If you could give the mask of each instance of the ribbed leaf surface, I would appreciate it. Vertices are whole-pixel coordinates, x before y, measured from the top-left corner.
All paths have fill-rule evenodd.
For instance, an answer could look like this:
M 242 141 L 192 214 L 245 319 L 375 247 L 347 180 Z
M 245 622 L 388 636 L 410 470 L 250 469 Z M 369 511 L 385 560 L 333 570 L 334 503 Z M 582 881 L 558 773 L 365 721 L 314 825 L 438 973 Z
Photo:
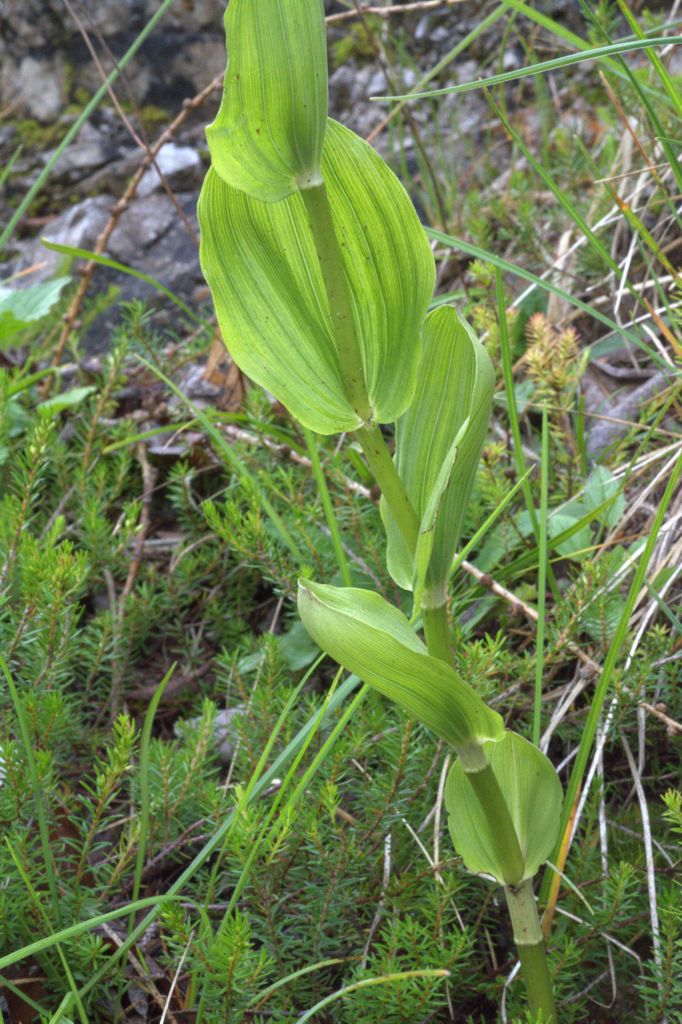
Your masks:
M 451 307 L 441 307 L 429 314 L 423 325 L 423 354 L 419 369 L 417 389 L 412 404 L 398 421 L 396 429 L 396 465 L 409 497 L 421 521 L 434 497 L 434 491 L 443 483 L 442 468 L 451 459 L 453 446 L 456 440 L 457 454 L 443 494 L 437 495 L 438 507 L 426 586 L 437 589 L 445 586 L 459 540 L 480 454 L 487 432 L 494 387 L 494 371 L 487 353 L 465 320 Z M 415 574 L 414 561 L 386 504 L 382 501 L 382 512 L 388 539 L 387 560 L 389 571 L 398 585 L 412 590 Z
M 361 422 L 345 397 L 323 281 L 303 202 L 297 193 L 277 203 L 263 203 L 227 185 L 213 170 L 208 173 L 199 202 L 202 269 L 211 289 L 221 330 L 233 359 L 248 376 L 272 393 L 306 426 L 323 434 L 355 429 Z M 414 390 L 420 351 L 420 328 L 434 285 L 434 263 L 429 245 L 411 202 L 398 180 L 375 151 L 347 129 L 330 120 L 323 153 L 322 168 L 351 295 L 373 418 L 379 422 L 392 422 L 407 408 Z
M 326 35 L 322 0 L 231 0 L 225 16 L 228 59 L 222 103 L 217 116 L 206 132 L 213 165 L 227 184 L 263 201 L 276 201 L 296 191 L 299 186 L 320 182 L 320 162 L 327 122 L 328 95 Z
M 563 794 L 561 784 L 553 765 L 537 747 L 516 733 L 506 732 L 500 742 L 485 744 L 485 751 L 509 808 L 519 841 L 525 864 L 524 878 L 531 878 L 550 855 L 557 841 Z M 503 873 L 495 855 L 488 822 L 483 814 L 477 797 L 459 761 L 450 770 L 445 791 L 445 802 L 449 817 L 449 827 L 455 847 L 470 872 L 492 875 L 500 884 L 504 884 Z
M 300 580 L 298 606 L 304 626 L 318 645 L 340 664 L 396 703 L 411 717 L 415 718 L 456 749 L 503 735 L 503 725 L 500 716 L 489 708 L 449 665 L 428 655 L 426 648 L 401 612 L 375 593 L 355 588 L 339 588 Z

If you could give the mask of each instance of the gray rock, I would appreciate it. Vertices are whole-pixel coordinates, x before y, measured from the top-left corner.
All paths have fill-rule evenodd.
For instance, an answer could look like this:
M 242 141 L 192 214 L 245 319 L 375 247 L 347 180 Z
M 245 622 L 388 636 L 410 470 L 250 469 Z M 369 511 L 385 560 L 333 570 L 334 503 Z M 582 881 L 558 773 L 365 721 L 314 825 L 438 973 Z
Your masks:
M 366 85 L 367 95 L 369 97 L 376 95 L 385 95 L 388 90 L 388 85 L 386 77 L 382 70 L 375 70 Z
M 203 173 L 202 161 L 199 155 L 193 148 L 170 142 L 163 146 L 156 157 L 156 166 L 148 169 L 143 176 L 138 187 L 138 197 L 144 197 L 163 187 L 162 179 L 159 175 L 159 170 L 172 190 L 185 191 L 201 185 Z
M 43 236 L 50 241 L 63 245 L 79 248 L 92 249 L 107 221 L 114 201 L 110 195 L 87 199 L 71 207 L 52 221 L 44 231 Z M 28 241 L 16 243 L 14 247 L 15 257 L 10 264 L 12 274 L 30 267 L 39 266 L 26 280 L 26 284 L 34 284 L 47 279 L 57 274 L 66 257 L 45 249 L 39 237 Z
M 356 76 L 356 69 L 350 64 L 342 64 L 331 74 L 329 80 L 330 100 L 333 106 L 335 112 L 342 110 L 349 106 L 353 101 L 354 91 Z
M 591 365 L 592 375 L 586 373 L 581 383 L 582 389 L 585 396 L 585 408 L 587 412 L 595 414 L 588 433 L 586 448 L 590 461 L 595 461 L 605 454 L 611 446 L 627 435 L 630 428 L 629 423 L 637 422 L 642 407 L 671 384 L 672 377 L 657 370 L 653 370 L 650 377 L 633 388 L 632 383 L 615 391 L 613 387 L 606 393 L 598 386 L 594 378 L 594 366 L 599 367 L 599 363 Z
M 194 290 L 203 282 L 195 239 L 199 235 L 195 212 L 196 198 L 195 193 L 178 193 L 175 198 L 188 221 L 194 238 L 170 198 L 164 192 L 155 194 L 134 200 L 124 212 L 110 238 L 105 255 L 135 269 L 141 269 L 184 301 L 192 303 Z M 115 201 L 111 195 L 86 199 L 70 208 L 50 223 L 43 233 L 47 239 L 64 245 L 91 250 L 108 220 Z M 91 282 L 90 295 L 113 284 L 120 290 L 120 301 L 141 299 L 174 315 L 178 308 L 152 285 L 119 271 L 98 267 Z M 41 265 L 26 281 L 32 284 L 57 274 L 66 257 L 43 248 L 40 238 L 14 243 L 14 257 L 3 270 L 6 277 L 30 266 Z M 114 306 L 99 317 L 82 340 L 86 352 L 98 352 L 107 348 L 120 316 L 119 306 Z
M 382 71 L 371 65 L 367 65 L 359 67 L 351 64 L 339 66 L 330 77 L 330 104 L 333 116 L 362 136 L 367 135 L 384 116 L 384 108 L 379 104 L 370 102 L 369 96 L 386 94 L 388 90 L 386 79 Z
M 417 84 L 418 78 L 417 74 L 413 68 L 405 67 L 402 73 L 402 86 L 406 91 L 413 88 Z
M 139 263 L 143 254 L 162 239 L 178 215 L 171 201 L 164 195 L 152 195 L 142 201 L 138 200 L 131 203 L 124 212 L 110 240 L 109 247 L 112 256 L 120 261 L 134 265 Z
M 100 131 L 91 122 L 87 122 L 82 128 L 73 144 L 61 155 L 52 172 L 53 177 L 62 178 L 68 181 L 76 181 L 115 159 L 118 154 L 118 148 Z M 53 150 L 43 155 L 43 162 L 46 163 L 52 158 Z
M 61 0 L 5 0 L 0 7 L 0 36 L 9 43 L 14 43 L 17 38 L 21 40 L 21 46 L 24 51 L 39 49 L 56 39 L 63 40 L 68 31 L 63 26 L 65 12 Z
M 431 44 L 436 44 L 448 42 L 452 39 L 452 31 L 443 25 L 441 25 L 432 31 L 429 40 Z
M 195 31 L 199 28 L 214 27 L 222 31 L 223 20 L 227 4 L 224 0 L 191 0 L 191 2 L 177 3 L 169 10 L 165 20 L 165 25 L 171 28 L 189 31 Z M 144 9 L 146 21 L 158 11 L 159 0 L 137 0 L 136 6 Z M 90 0 L 97 6 L 101 5 L 101 0 Z
M 64 59 L 59 53 L 52 56 L 38 58 L 27 54 L 16 63 L 8 54 L 2 61 L 2 70 L 0 74 L 0 90 L 4 103 L 14 110 L 18 110 L 43 123 L 51 122 L 58 116 L 66 101 L 66 83 L 67 79 Z
M 426 41 L 428 42 L 431 28 L 431 18 L 428 14 L 419 19 L 414 34 L 415 40 L 420 43 Z
M 67 11 L 62 0 L 0 0 L 0 108 L 10 106 L 17 117 L 28 116 L 47 122 L 55 118 L 79 87 L 91 92 L 101 86 L 101 76 L 86 47 L 77 24 Z M 225 0 L 193 0 L 174 4 L 166 13 L 136 56 L 126 67 L 125 78 L 139 105 L 150 103 L 175 110 L 183 99 L 196 93 L 225 67 L 225 50 L 222 21 L 226 5 Z M 116 56 L 123 55 L 159 7 L 159 0 L 82 0 L 75 6 L 81 20 L 93 37 L 99 36 Z
M 139 28 L 144 17 L 144 4 L 136 0 L 108 0 L 108 2 L 93 2 L 93 0 L 81 0 L 81 5 L 87 13 L 87 25 L 104 36 L 113 36 L 121 32 L 122 27 L 134 25 Z

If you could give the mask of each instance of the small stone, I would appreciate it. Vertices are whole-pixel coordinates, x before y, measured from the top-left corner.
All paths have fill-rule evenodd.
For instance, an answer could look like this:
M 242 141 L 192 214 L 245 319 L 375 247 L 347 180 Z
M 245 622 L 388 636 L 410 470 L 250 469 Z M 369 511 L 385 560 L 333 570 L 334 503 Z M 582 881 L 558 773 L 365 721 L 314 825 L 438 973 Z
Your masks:
M 369 96 L 386 94 L 388 90 L 388 85 L 385 74 L 381 70 L 377 70 L 371 77 L 367 85 L 367 95 Z
M 430 25 L 431 19 L 429 15 L 422 16 L 417 24 L 414 35 L 414 37 L 417 42 L 428 41 L 430 33 Z
M 474 60 L 466 60 L 458 64 L 456 70 L 456 78 L 458 83 L 464 83 L 477 80 L 480 76 L 480 66 L 478 62 Z
M 417 84 L 417 75 L 413 68 L 406 67 L 403 71 L 402 76 L 402 81 L 403 87 L 407 90 L 411 89 Z
M 339 110 L 348 106 L 352 100 L 354 87 L 356 79 L 357 69 L 353 68 L 350 64 L 343 64 L 336 69 L 330 77 L 329 82 L 330 97 L 334 105 L 335 110 Z
M 62 214 L 52 220 L 44 232 L 44 236 L 48 241 L 67 246 L 91 250 L 108 220 L 111 211 L 112 197 L 101 196 L 94 198 L 89 198 L 71 207 Z M 65 260 L 63 255 L 44 249 L 39 237 L 17 243 L 13 247 L 16 254 L 10 265 L 12 275 L 29 267 L 37 267 L 26 280 L 26 284 L 33 284 L 50 279 L 58 273 Z
M 199 186 L 202 178 L 202 163 L 199 154 L 189 146 L 183 146 L 170 142 L 162 146 L 156 158 L 156 165 L 149 168 L 144 174 L 139 184 L 137 191 L 139 197 L 146 197 L 158 189 L 162 188 L 162 180 L 158 172 L 160 170 L 171 189 L 186 191 Z
M 16 68 L 9 60 L 2 74 L 2 90 L 5 96 L 14 107 L 43 123 L 52 122 L 59 114 L 63 106 L 66 92 L 66 77 L 63 60 L 58 54 L 49 59 L 39 59 L 26 55 Z
M 450 40 L 452 34 L 451 30 L 443 26 L 439 26 L 431 32 L 430 41 L 435 44 Z
M 504 52 L 502 63 L 504 71 L 516 70 L 520 65 L 521 62 L 518 53 L 513 49 L 509 49 Z
M 178 216 L 172 202 L 164 195 L 151 195 L 142 202 L 134 202 L 129 205 L 121 217 L 111 238 L 109 247 L 112 255 L 121 262 L 133 265 L 139 265 L 142 253 L 164 236 Z M 154 269 L 150 270 L 146 264 L 147 271 L 153 275 Z
M 72 181 L 77 180 L 89 173 L 101 167 L 116 156 L 116 150 L 91 123 L 87 122 L 82 128 L 73 144 L 68 147 L 61 155 L 53 171 L 53 175 Z M 43 162 L 47 163 L 53 156 L 53 150 L 43 155 Z

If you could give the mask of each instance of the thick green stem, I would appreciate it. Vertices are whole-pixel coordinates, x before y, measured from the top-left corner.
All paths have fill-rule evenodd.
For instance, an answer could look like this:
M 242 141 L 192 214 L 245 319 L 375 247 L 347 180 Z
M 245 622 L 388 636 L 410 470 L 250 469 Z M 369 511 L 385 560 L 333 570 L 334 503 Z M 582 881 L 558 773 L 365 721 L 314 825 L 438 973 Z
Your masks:
M 341 374 L 348 401 L 364 422 L 371 420 L 371 407 L 367 390 L 360 346 L 355 327 L 351 297 L 343 266 L 342 250 L 334 228 L 326 186 L 322 184 L 299 190 L 305 206 L 321 269 L 329 305 L 332 327 L 339 359 Z
M 521 881 L 524 871 L 523 857 L 514 825 L 502 791 L 490 765 L 486 764 L 479 771 L 467 770 L 466 776 L 473 788 L 490 827 L 490 834 L 495 845 L 495 853 L 506 883 L 505 891 L 530 1009 L 536 1017 L 540 1011 L 543 1024 L 557 1024 L 551 977 L 548 969 L 542 932 L 540 926 L 531 880 Z M 446 605 L 433 608 L 422 607 L 422 618 L 429 654 L 452 664 L 452 654 Z M 486 757 L 481 749 L 482 761 Z
M 343 266 L 342 244 L 336 234 L 325 183 L 299 191 L 306 210 L 319 261 L 329 306 L 331 320 L 345 391 L 349 402 L 365 423 L 356 432 L 369 466 L 396 519 L 398 525 L 411 551 L 416 547 L 419 528 L 418 520 L 378 426 L 372 422 L 372 411 L 367 389 L 360 345 L 355 326 L 351 296 Z
M 331 320 L 344 386 L 348 400 L 365 424 L 356 433 L 370 468 L 396 519 L 398 526 L 412 551 L 416 547 L 419 523 L 378 426 L 371 422 L 372 414 L 365 378 L 360 345 L 354 322 L 351 297 L 343 267 L 342 245 L 335 232 L 326 186 L 322 184 L 299 191 L 306 209 L 319 261 L 329 305 Z
M 379 427 L 373 423 L 359 343 L 353 316 L 351 297 L 344 271 L 342 249 L 335 232 L 326 187 L 322 185 L 301 190 L 317 252 L 327 295 L 335 340 L 347 399 L 364 423 L 356 432 L 371 471 L 410 550 L 415 551 L 419 532 L 419 519 L 409 499 Z M 558 1024 L 531 881 L 521 881 L 524 872 L 523 857 L 514 825 L 502 791 L 481 745 L 473 745 L 462 758 L 463 766 L 489 824 L 497 859 L 502 868 L 506 894 L 532 1013 L 541 1012 L 543 1024 Z M 433 607 L 423 607 L 423 620 L 429 651 L 433 657 L 452 663 L 446 607 L 433 594 Z
M 557 1016 L 551 976 L 548 968 L 543 935 L 540 923 L 531 880 L 527 879 L 517 886 L 506 886 L 505 893 L 513 928 L 513 932 L 528 996 L 529 1008 L 535 1019 L 539 1017 L 543 1024 L 557 1024 Z
M 358 429 L 356 434 L 370 469 L 392 513 L 410 551 L 415 552 L 419 531 L 419 520 L 409 499 L 380 429 L 376 424 Z
M 497 861 L 501 868 L 502 876 L 507 884 L 517 884 L 522 879 L 524 871 L 524 863 L 515 828 L 504 796 L 491 766 L 488 764 L 479 771 L 466 771 L 466 777 L 473 788 L 490 828 L 490 833 Z
M 425 607 L 422 603 L 422 621 L 429 654 L 451 665 L 453 657 L 450 641 L 450 635 L 446 604 L 435 607 Z

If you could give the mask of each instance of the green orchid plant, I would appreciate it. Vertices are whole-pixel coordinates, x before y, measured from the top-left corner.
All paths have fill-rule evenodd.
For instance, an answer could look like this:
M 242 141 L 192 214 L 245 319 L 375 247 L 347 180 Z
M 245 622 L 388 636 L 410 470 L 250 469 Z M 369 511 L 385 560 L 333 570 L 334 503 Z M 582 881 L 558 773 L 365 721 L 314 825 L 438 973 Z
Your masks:
M 453 842 L 466 867 L 503 885 L 533 1016 L 544 1024 L 558 1021 L 531 879 L 556 844 L 563 791 L 553 766 L 537 747 L 510 730 L 457 671 L 450 648 L 447 597 L 451 569 L 489 420 L 494 384 L 493 366 L 481 343 L 455 309 L 443 305 L 428 314 L 435 281 L 434 257 L 411 201 L 396 177 L 372 147 L 329 117 L 325 23 L 322 0 L 231 0 L 225 18 L 228 59 L 222 106 L 206 133 L 212 161 L 199 202 L 202 268 L 211 290 L 220 327 L 233 359 L 250 378 L 271 392 L 304 427 L 323 435 L 353 431 L 381 492 L 381 513 L 387 537 L 387 568 L 395 583 L 413 593 L 415 618 L 422 617 L 425 643 L 401 611 L 371 591 L 300 580 L 298 606 L 303 624 L 322 650 L 448 743 L 457 756 L 448 778 L 445 798 Z M 390 454 L 380 424 L 395 424 L 395 455 Z

